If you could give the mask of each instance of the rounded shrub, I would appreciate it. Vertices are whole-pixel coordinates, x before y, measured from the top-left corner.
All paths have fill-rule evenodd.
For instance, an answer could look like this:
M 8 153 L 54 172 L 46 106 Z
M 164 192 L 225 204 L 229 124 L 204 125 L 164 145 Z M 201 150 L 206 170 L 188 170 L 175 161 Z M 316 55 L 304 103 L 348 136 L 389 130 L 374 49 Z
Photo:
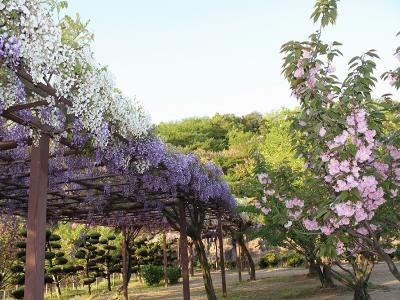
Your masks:
M 24 297 L 24 288 L 18 288 L 18 289 L 12 292 L 11 293 L 12 296 L 16 299 L 23 299 Z
M 111 241 L 116 239 L 116 236 L 114 235 L 110 235 L 106 238 L 109 238 L 107 239 Z
M 279 261 L 279 258 L 277 254 L 272 252 L 271 253 L 267 253 L 260 259 L 259 264 L 260 268 L 274 267 L 278 265 Z
M 45 254 L 45 259 L 49 260 L 53 259 L 56 255 L 54 252 L 50 252 L 46 251 Z
M 84 278 L 83 283 L 85 285 L 89 285 L 95 282 L 96 280 L 95 278 L 87 277 L 89 278 Z
M 14 265 L 9 269 L 14 273 L 19 273 L 24 272 L 24 266 L 20 265 Z
M 181 276 L 181 269 L 178 267 L 174 266 L 172 267 L 168 267 L 167 270 L 168 277 L 169 283 L 174 284 L 178 283 L 179 279 Z
M 24 241 L 20 241 L 16 243 L 16 247 L 21 249 L 25 249 L 26 247 L 26 242 Z
M 87 235 L 92 239 L 98 240 L 100 238 L 101 234 L 97 232 L 92 232 Z
M 291 252 L 288 254 L 287 261 L 288 266 L 295 267 L 297 267 L 303 264 L 304 262 L 304 257 L 298 253 L 296 252 Z
M 148 286 L 151 286 L 159 284 L 159 283 L 163 277 L 163 270 L 162 266 L 148 265 L 144 265 L 140 267 L 140 272 L 145 282 Z
M 267 264 L 267 266 L 273 267 L 278 265 L 279 259 L 277 255 L 278 254 L 272 253 L 267 253 L 264 257 L 264 259 Z

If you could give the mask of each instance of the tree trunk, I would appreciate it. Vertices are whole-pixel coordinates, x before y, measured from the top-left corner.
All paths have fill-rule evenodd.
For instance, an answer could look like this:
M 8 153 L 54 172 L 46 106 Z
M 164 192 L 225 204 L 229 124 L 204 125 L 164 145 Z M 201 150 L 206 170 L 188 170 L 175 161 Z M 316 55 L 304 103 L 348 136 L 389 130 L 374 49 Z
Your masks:
M 249 269 L 250 275 L 250 280 L 256 280 L 255 265 L 250 253 L 247 248 L 244 242 L 243 237 L 243 235 L 236 240 L 238 241 L 240 245 L 244 255 L 246 256 L 249 265 L 250 271 Z
M 307 260 L 309 265 L 309 269 L 308 276 L 313 277 L 320 276 L 320 275 L 322 272 L 318 263 L 312 258 L 308 259 Z
M 321 282 L 322 286 L 322 287 L 327 288 L 331 288 L 335 287 L 335 283 L 334 283 L 332 274 L 329 268 L 324 265 L 323 266 L 322 272 L 323 276 L 323 281 Z
M 163 264 L 164 282 L 164 286 L 167 287 L 168 287 L 168 274 L 167 267 L 168 269 L 167 251 L 166 238 L 166 234 L 164 230 L 163 235 L 163 248 L 162 246 L 163 252 Z
M 189 268 L 190 276 L 193 277 L 194 275 L 194 269 L 193 252 L 193 243 L 190 243 L 189 246 Z
M 241 254 L 239 242 L 235 241 L 235 246 L 236 262 L 236 266 L 238 273 L 238 277 L 240 283 L 242 280 L 241 267 L 242 269 Z
M 60 283 L 57 279 L 57 281 L 55 281 L 56 285 L 58 298 L 61 298 L 61 292 Z
M 215 293 L 212 281 L 210 270 L 208 263 L 207 258 L 205 251 L 204 245 L 201 239 L 197 239 L 199 240 L 194 240 L 194 243 L 197 255 L 201 265 L 203 278 L 208 300 L 215 300 L 217 299 Z
M 125 228 L 123 229 L 122 248 L 122 274 L 123 280 L 122 287 L 124 299 L 127 300 L 128 298 L 128 285 L 129 281 L 128 276 L 129 276 L 128 265 L 128 259 L 129 253 L 128 248 L 128 244 L 127 229 Z
M 354 289 L 354 295 L 353 299 L 356 300 L 370 300 L 371 298 L 369 294 L 368 293 L 368 284 L 366 281 L 362 280 L 361 280 L 359 281 L 358 281 Z
M 111 275 L 108 271 L 107 273 L 107 279 L 108 291 L 111 291 Z

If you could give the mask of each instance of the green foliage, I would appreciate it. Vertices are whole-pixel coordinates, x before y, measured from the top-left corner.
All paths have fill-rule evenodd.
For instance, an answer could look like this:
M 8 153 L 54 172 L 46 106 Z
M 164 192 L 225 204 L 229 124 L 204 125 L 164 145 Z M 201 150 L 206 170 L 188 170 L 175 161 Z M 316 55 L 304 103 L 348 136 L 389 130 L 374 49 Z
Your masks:
M 24 297 L 24 288 L 18 288 L 18 289 L 12 292 L 11 293 L 12 296 L 16 299 L 23 299 Z
M 287 257 L 286 262 L 287 260 L 287 265 L 293 267 L 297 267 L 303 264 L 304 262 L 304 256 L 300 255 L 300 254 L 294 251 L 289 251 Z
M 277 266 L 279 261 L 279 259 L 278 255 L 272 252 L 271 253 L 267 253 L 260 259 L 259 264 L 260 268 L 273 267 Z
M 76 243 L 79 247 L 74 257 L 83 262 L 82 266 L 85 272 L 85 277 L 83 281 L 83 284 L 88 286 L 90 294 L 90 287 L 93 282 L 95 282 L 96 277 L 98 277 L 102 275 L 101 271 L 98 265 L 98 261 L 102 259 L 98 254 L 98 249 L 99 239 L 101 235 L 96 232 L 91 232 L 86 235 L 82 236 L 80 240 Z
M 169 283 L 174 284 L 176 284 L 181 276 L 181 269 L 179 267 L 173 266 L 172 267 L 168 267 L 167 270 L 168 277 Z
M 311 18 L 313 19 L 314 23 L 321 19 L 321 26 L 324 27 L 328 25 L 329 24 L 335 24 L 337 16 L 337 4 L 338 0 L 317 0 L 314 8 L 314 12 L 312 13 Z
M 161 266 L 149 265 L 145 265 L 140 267 L 140 271 L 142 276 L 144 280 L 147 285 L 151 286 L 159 284 L 159 283 L 163 277 L 163 269 Z

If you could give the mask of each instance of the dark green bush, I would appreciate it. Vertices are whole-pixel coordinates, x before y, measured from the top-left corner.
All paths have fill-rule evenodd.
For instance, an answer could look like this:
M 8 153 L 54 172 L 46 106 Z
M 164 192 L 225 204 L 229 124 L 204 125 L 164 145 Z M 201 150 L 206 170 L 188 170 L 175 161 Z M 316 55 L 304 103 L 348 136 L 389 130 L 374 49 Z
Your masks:
M 159 283 L 163 277 L 163 270 L 162 266 L 148 265 L 144 265 L 140 267 L 140 272 L 145 282 L 148 286 L 151 286 L 159 284 Z
M 101 234 L 97 232 L 92 232 L 87 235 L 92 239 L 97 240 L 100 238 Z
M 19 248 L 26 248 L 26 242 L 24 241 L 20 241 L 16 243 L 16 247 Z
M 13 265 L 10 269 L 13 273 L 17 273 L 24 272 L 24 266 L 20 265 Z
M 50 252 L 46 251 L 45 254 L 45 258 L 46 260 L 50 260 L 54 258 L 55 257 L 55 253 L 54 252 Z
M 236 262 L 234 261 L 228 261 L 225 263 L 225 267 L 230 270 L 235 269 L 236 267 Z
M 83 250 L 78 250 L 75 255 L 75 258 L 80 259 L 81 259 L 85 258 L 86 252 Z
M 11 295 L 16 299 L 23 299 L 24 297 L 24 288 L 20 288 L 16 290 L 12 292 L 11 291 Z
M 84 285 L 88 285 L 93 283 L 97 280 L 94 278 L 88 277 L 90 278 L 85 278 L 83 281 L 83 283 Z
M 168 277 L 169 283 L 174 284 L 178 283 L 179 279 L 181 276 L 181 269 L 178 267 L 168 267 L 167 270 Z

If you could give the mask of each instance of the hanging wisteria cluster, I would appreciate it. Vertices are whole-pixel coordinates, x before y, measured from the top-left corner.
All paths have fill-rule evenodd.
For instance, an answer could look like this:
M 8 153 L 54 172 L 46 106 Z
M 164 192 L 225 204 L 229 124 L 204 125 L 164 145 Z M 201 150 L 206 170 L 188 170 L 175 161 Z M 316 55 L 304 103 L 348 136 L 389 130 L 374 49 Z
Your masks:
M 1 78 L 0 82 L 2 111 L 16 104 L 36 102 L 40 96 L 24 95 L 21 82 L 16 75 L 17 69 L 22 69 L 30 74 L 35 85 L 41 83 L 55 87 L 57 96 L 44 99 L 52 109 L 56 109 L 61 98 L 68 99 L 69 103 L 67 110 L 62 112 L 66 117 L 70 115 L 80 120 L 83 129 L 92 134 L 91 142 L 96 146 L 105 147 L 110 139 L 110 130 L 118 133 L 127 138 L 137 138 L 146 136 L 151 127 L 150 118 L 139 103 L 122 95 L 116 88 L 112 77 L 109 71 L 95 61 L 90 46 L 91 35 L 79 19 L 73 20 L 69 17 L 59 18 L 55 17 L 66 6 L 65 2 L 34 0 L 5 0 L 0 3 L 0 59 L 3 65 L 0 69 Z M 68 124 L 60 124 L 63 130 L 57 133 L 68 136 Z M 35 115 L 43 121 L 48 120 L 40 115 Z

